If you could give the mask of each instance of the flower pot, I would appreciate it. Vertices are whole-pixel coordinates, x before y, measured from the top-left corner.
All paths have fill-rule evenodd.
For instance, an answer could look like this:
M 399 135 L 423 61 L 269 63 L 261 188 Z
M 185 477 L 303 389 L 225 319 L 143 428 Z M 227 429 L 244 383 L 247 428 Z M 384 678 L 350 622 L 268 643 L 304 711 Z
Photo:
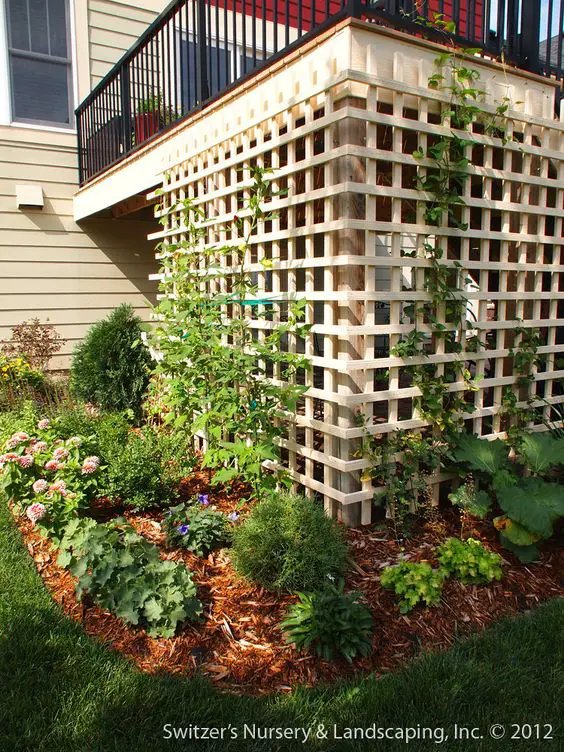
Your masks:
M 136 143 L 139 144 L 150 138 L 153 135 L 159 131 L 159 115 L 158 111 L 153 111 L 135 115 L 135 127 Z

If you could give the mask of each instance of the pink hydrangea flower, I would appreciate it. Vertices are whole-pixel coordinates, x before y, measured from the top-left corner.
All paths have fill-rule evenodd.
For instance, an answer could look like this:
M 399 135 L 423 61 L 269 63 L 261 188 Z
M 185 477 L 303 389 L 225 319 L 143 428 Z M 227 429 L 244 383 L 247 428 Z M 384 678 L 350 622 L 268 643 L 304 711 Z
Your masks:
M 84 459 L 84 463 L 92 464 L 98 467 L 100 463 L 100 458 L 97 456 L 89 456 Z
M 79 436 L 74 436 L 70 438 L 69 438 L 67 443 L 70 445 L 75 446 L 80 446 L 82 443 L 82 438 Z
M 50 420 L 46 418 L 42 418 L 37 424 L 37 428 L 41 430 L 45 430 L 49 428 L 50 426 Z
M 46 507 L 42 504 L 38 502 L 32 504 L 28 507 L 26 511 L 26 515 L 31 522 L 35 524 L 45 516 L 46 512 Z
M 58 493 L 63 496 L 66 496 L 67 492 L 66 481 L 60 480 L 52 484 L 49 488 L 49 494 L 51 495 L 55 493 Z
M 48 482 L 44 479 L 39 479 L 34 482 L 34 483 L 32 487 L 34 492 L 38 494 L 44 493 L 48 488 Z
M 99 412 L 98 408 L 94 405 L 89 402 L 85 404 L 85 409 L 88 415 L 95 417 L 99 414 Z
M 16 454 L 10 452 L 0 456 L 0 467 L 2 467 L 9 462 L 18 462 L 20 457 Z
M 33 457 L 29 455 L 24 455 L 19 458 L 18 462 L 22 468 L 28 468 L 32 466 L 34 462 Z
M 29 435 L 24 432 L 16 432 L 7 440 L 5 445 L 7 449 L 13 449 L 19 444 L 29 439 Z
M 69 455 L 69 454 L 68 450 L 62 447 L 59 447 L 53 451 L 53 458 L 57 460 L 59 460 L 66 459 Z
M 39 453 L 44 452 L 46 451 L 48 447 L 47 443 L 42 441 L 39 441 L 35 443 L 29 448 L 31 454 L 35 454 Z
M 45 469 L 49 471 L 55 471 L 59 469 L 59 464 L 56 459 L 52 459 L 45 463 Z

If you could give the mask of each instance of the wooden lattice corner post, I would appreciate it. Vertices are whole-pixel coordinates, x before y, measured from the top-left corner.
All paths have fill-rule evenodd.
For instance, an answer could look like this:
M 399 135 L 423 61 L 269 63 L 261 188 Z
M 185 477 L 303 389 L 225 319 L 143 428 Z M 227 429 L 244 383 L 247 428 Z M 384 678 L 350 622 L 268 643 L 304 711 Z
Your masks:
M 288 298 L 305 298 L 307 322 L 313 327 L 303 341 L 290 336 L 288 346 L 311 357 L 312 371 L 305 377 L 310 388 L 298 406 L 295 422 L 281 441 L 283 461 L 299 487 L 322 500 L 329 515 L 340 516 L 348 524 L 370 523 L 374 489 L 365 471 L 369 462 L 358 453 L 364 435 L 383 436 L 399 429 L 418 430 L 426 425 L 414 407 L 419 391 L 409 382 L 407 367 L 425 362 L 436 364 L 438 374 L 460 357 L 478 377 L 476 392 L 467 392 L 466 428 L 485 438 L 504 434 L 507 421 L 502 410 L 504 389 L 514 390 L 520 408 L 542 408 L 547 418 L 548 405 L 563 403 L 564 355 L 564 124 L 553 118 L 553 85 L 473 58 L 470 64 L 480 70 L 482 87 L 488 92 L 485 111 L 495 112 L 495 102 L 507 95 L 513 104 L 507 113 L 507 141 L 474 128 L 462 216 L 469 228 L 464 232 L 446 222 L 428 228 L 414 177 L 430 166 L 412 156 L 452 130 L 440 114 L 451 106 L 448 94 L 429 88 L 437 47 L 387 30 L 351 24 L 330 32 L 308 48 L 189 124 L 175 138 L 162 189 L 169 206 L 189 196 L 202 206 L 208 219 L 206 243 L 229 241 L 224 229 L 242 207 L 251 163 L 274 168 L 274 188 L 289 191 L 271 203 L 278 216 L 252 236 L 247 267 L 257 278 L 261 300 L 271 299 L 272 322 L 256 317 L 251 322 L 260 338 L 266 328 L 283 319 Z M 427 358 L 396 358 L 390 352 L 413 327 L 406 310 L 429 299 L 423 272 L 430 267 L 420 250 L 428 236 L 445 251 L 444 264 L 459 264 L 471 281 L 464 290 L 472 316 L 460 338 L 465 349 L 470 332 L 477 333 L 476 352 L 449 353 L 439 339 Z M 544 365 L 534 368 L 527 394 L 519 393 L 511 350 L 519 344 L 518 327 L 538 333 Z M 152 238 L 182 239 L 182 227 L 172 211 L 163 230 Z M 449 388 L 463 392 L 467 387 L 459 377 Z M 534 430 L 542 428 L 541 414 L 535 417 Z M 441 476 L 433 478 L 436 499 Z

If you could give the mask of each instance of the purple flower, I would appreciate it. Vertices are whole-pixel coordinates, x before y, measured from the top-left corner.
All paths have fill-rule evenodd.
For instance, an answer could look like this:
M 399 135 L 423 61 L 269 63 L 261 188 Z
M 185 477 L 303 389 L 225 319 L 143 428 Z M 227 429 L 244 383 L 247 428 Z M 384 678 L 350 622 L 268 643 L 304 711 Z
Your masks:
M 234 522 L 238 520 L 239 518 L 239 514 L 236 512 L 234 511 L 227 516 L 230 521 Z
M 189 530 L 189 525 L 187 524 L 183 524 L 178 527 L 177 532 L 181 535 L 183 536 L 187 534 Z
M 209 505 L 209 496 L 206 494 L 199 494 L 198 499 L 198 500 L 201 505 L 205 506 Z

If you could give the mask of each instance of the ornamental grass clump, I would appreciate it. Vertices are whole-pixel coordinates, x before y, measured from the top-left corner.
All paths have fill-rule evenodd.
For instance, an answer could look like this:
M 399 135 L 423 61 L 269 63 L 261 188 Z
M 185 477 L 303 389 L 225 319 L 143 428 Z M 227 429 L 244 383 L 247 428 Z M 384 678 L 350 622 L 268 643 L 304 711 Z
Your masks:
M 340 530 L 335 522 L 326 517 L 323 508 L 308 498 L 286 493 L 273 495 L 255 506 L 248 518 L 233 531 L 233 562 L 236 569 L 242 576 L 269 589 L 311 592 L 319 589 L 327 582 L 327 576 L 341 577 L 344 573 L 347 557 L 347 548 Z

